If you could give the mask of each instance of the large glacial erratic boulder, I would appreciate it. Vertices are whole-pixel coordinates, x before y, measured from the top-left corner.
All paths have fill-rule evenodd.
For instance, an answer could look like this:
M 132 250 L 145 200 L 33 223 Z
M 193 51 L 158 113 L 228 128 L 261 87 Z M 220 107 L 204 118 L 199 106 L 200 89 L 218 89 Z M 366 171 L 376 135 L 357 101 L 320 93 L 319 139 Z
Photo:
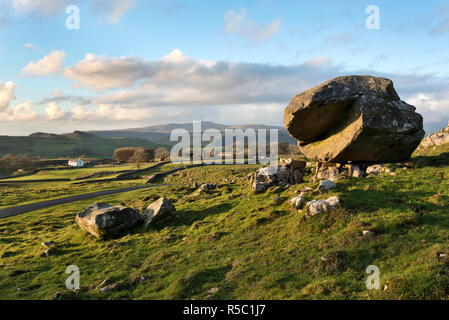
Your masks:
M 142 223 L 143 221 L 143 216 L 134 209 L 123 206 L 115 206 L 105 203 L 97 203 L 92 205 L 82 212 L 77 214 L 76 219 L 77 224 L 83 229 L 98 238 L 103 239 L 108 239 L 120 237 L 130 231 L 134 227 Z
M 301 150 L 309 160 L 340 163 L 351 161 L 392 162 L 406 160 L 417 147 L 424 136 L 422 116 L 415 112 L 415 107 L 401 101 L 393 86 L 393 82 L 388 79 L 369 76 L 346 76 L 331 80 L 294 97 L 284 112 L 284 123 L 286 128 L 292 136 L 299 140 L 298 144 Z

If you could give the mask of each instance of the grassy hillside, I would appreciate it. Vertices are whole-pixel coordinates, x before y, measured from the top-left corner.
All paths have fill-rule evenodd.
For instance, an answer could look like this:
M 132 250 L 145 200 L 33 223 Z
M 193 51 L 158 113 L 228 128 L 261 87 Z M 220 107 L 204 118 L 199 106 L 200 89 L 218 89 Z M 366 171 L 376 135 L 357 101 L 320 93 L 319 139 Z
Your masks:
M 104 138 L 78 131 L 68 135 L 53 135 L 41 133 L 33 134 L 26 137 L 4 136 L 0 136 L 0 157 L 7 153 L 22 154 L 28 154 L 31 156 L 38 156 L 48 159 L 63 157 L 78 157 L 82 155 L 94 158 L 111 158 L 114 149 L 122 147 L 134 147 L 157 148 L 159 145 L 146 140 L 134 138 L 111 138 L 113 139 Z
M 316 187 L 318 183 L 310 183 L 310 173 L 306 177 L 306 183 L 277 191 L 272 188 L 264 194 L 254 194 L 246 178 L 247 174 L 256 170 L 255 165 L 202 167 L 187 170 L 163 179 L 168 186 L 73 203 L 0 220 L 0 298 L 27 299 L 51 299 L 58 291 L 62 298 L 91 299 L 363 299 L 449 299 L 449 218 L 447 214 L 449 203 L 449 167 L 434 164 L 423 156 L 419 163 L 408 168 L 396 167 L 396 176 L 383 175 L 366 178 L 340 178 L 333 192 L 312 197 L 317 199 L 340 195 L 342 208 L 307 219 L 287 202 L 304 186 Z M 94 202 L 122 203 L 140 210 L 163 194 L 176 205 L 178 216 L 164 227 L 146 232 L 141 231 L 117 240 L 99 241 L 82 231 L 75 222 L 75 214 Z M 66 266 L 76 264 L 81 271 L 81 289 L 75 292 L 65 290 Z M 366 290 L 366 267 L 375 264 L 380 268 L 381 290 Z M 43 251 L 40 241 L 58 241 L 60 250 L 55 255 L 46 258 L 39 256 Z M 201 192 L 187 186 L 193 180 L 220 184 L 216 190 Z M 116 289 L 101 293 L 96 287 L 105 280 L 109 284 L 119 284 Z M 372 235 L 363 235 L 363 231 L 371 231 Z

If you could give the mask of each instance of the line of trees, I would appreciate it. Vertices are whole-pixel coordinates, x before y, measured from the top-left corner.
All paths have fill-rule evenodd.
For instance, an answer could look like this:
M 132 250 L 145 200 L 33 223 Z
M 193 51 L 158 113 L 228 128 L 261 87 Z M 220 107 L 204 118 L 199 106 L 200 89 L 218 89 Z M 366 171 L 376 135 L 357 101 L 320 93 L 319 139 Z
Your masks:
M 22 155 L 7 154 L 0 158 L 0 173 L 3 174 L 12 174 L 17 171 L 20 170 L 28 171 L 32 169 L 33 168 L 32 164 L 32 160 L 30 156 L 28 154 Z
M 150 148 L 134 147 L 126 147 L 122 148 L 114 149 L 113 158 L 115 161 L 120 162 L 136 163 L 139 170 L 141 165 L 141 164 L 147 162 L 153 161 L 156 159 L 163 161 L 169 159 L 169 151 L 165 148 L 159 148 L 155 150 Z

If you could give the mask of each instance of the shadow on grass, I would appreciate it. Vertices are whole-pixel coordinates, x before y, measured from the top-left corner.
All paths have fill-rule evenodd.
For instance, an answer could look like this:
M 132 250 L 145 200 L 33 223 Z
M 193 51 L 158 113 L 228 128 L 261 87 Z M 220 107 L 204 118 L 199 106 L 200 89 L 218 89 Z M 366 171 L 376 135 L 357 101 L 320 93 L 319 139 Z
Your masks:
M 410 160 L 414 163 L 419 167 L 439 167 L 447 165 L 449 165 L 449 153 L 443 153 L 439 155 L 422 156 L 418 156 L 414 157 Z
M 176 281 L 176 291 L 172 299 L 188 299 L 198 295 L 207 295 L 208 290 L 212 289 L 212 285 L 215 284 L 221 283 L 225 277 L 227 272 L 228 272 L 233 268 L 230 266 L 226 267 L 210 268 L 199 270 L 194 270 L 189 272 L 183 277 Z
M 227 212 L 231 210 L 233 206 L 228 203 L 222 203 L 217 205 L 198 210 L 178 210 L 176 213 L 182 217 L 179 219 L 173 220 L 164 225 L 164 227 L 181 226 L 190 226 L 196 222 L 204 219 L 209 216 L 216 215 Z

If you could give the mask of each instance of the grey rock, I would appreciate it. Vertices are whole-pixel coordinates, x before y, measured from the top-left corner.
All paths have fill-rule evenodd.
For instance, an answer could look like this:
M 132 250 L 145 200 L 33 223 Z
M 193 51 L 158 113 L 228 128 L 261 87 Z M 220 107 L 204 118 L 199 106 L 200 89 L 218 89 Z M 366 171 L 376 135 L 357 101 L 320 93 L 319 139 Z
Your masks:
M 366 174 L 371 175 L 377 175 L 383 172 L 384 170 L 384 169 L 383 165 L 379 164 L 375 164 L 377 165 L 374 165 L 367 167 L 366 172 Z
M 295 208 L 299 210 L 303 208 L 305 204 L 305 198 L 300 195 L 296 197 L 295 197 L 290 200 L 290 204 L 291 204 L 296 207 Z
M 393 82 L 389 79 L 367 76 L 346 76 L 331 80 L 296 96 L 286 108 L 284 114 L 284 125 L 291 135 L 297 139 L 301 151 L 309 160 L 341 163 L 351 161 L 365 161 L 390 162 L 407 160 L 419 144 L 424 136 L 422 116 L 415 112 L 415 107 L 401 101 L 393 86 Z
M 311 201 L 306 203 L 306 211 L 305 216 L 308 217 L 314 216 L 323 213 L 328 213 L 332 211 L 336 208 L 340 206 L 340 201 L 338 196 L 334 196 L 336 197 L 332 197 L 325 200 L 313 200 Z
M 144 210 L 143 215 L 144 219 L 144 223 L 145 229 L 153 225 L 157 224 L 173 217 L 176 215 L 176 209 L 172 203 L 165 197 L 161 197 L 156 201 L 151 204 Z
M 256 192 L 257 193 L 261 193 L 266 191 L 266 187 L 265 184 L 256 182 L 254 182 L 252 188 L 252 190 Z
M 334 182 L 327 180 L 322 180 L 319 185 L 316 190 L 316 191 L 321 192 L 326 192 L 337 187 L 337 186 Z
M 143 219 L 142 215 L 134 209 L 119 205 L 115 206 L 105 203 L 97 203 L 92 205 L 85 210 L 77 214 L 76 219 L 77 224 L 83 229 L 98 238 L 104 239 L 115 238 L 129 233 L 130 229 L 142 223 Z

